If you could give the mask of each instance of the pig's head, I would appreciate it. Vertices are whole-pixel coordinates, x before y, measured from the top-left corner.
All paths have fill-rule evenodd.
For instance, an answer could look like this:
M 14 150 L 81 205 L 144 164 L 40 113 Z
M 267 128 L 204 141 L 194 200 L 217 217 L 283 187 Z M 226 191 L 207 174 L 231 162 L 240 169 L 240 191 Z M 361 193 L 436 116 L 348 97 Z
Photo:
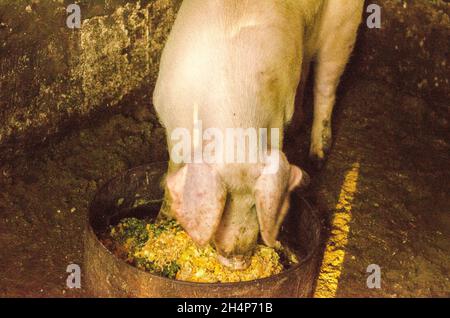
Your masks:
M 237 164 L 211 165 L 204 163 L 185 164 L 181 169 L 167 177 L 167 185 L 171 198 L 171 209 L 177 220 L 196 243 L 200 245 L 204 245 L 211 241 L 217 249 L 221 263 L 236 269 L 242 269 L 246 267 L 255 247 L 260 233 L 265 245 L 274 246 L 281 225 L 289 209 L 289 196 L 291 191 L 301 184 L 307 184 L 309 179 L 308 175 L 296 166 L 289 164 L 284 154 L 278 151 L 273 151 L 262 164 L 249 164 L 241 165 Z

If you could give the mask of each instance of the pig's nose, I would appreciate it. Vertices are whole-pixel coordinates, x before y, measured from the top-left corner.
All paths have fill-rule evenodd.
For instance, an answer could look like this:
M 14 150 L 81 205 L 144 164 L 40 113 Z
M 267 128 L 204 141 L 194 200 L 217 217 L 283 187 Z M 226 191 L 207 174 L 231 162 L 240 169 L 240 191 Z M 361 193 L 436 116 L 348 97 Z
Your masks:
M 238 255 L 238 256 L 229 257 L 225 257 L 219 254 L 218 259 L 221 264 L 234 270 L 243 270 L 249 267 L 250 263 L 250 257 Z

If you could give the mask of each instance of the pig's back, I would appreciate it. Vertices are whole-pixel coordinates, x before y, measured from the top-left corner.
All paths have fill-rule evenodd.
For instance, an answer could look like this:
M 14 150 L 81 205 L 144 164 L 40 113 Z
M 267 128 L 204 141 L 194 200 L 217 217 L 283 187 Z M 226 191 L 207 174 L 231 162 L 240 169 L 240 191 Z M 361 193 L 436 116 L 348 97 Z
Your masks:
M 162 56 L 159 78 L 155 91 L 154 102 L 161 119 L 168 129 L 188 126 L 187 120 L 191 121 L 194 105 L 198 106 L 200 118 L 205 127 L 282 127 L 285 107 L 294 97 L 300 74 L 302 53 L 303 15 L 305 8 L 298 3 L 317 3 L 322 1 L 315 1 L 229 0 L 216 1 L 190 0 L 184 1 Z M 316 4 L 309 11 L 316 10 Z

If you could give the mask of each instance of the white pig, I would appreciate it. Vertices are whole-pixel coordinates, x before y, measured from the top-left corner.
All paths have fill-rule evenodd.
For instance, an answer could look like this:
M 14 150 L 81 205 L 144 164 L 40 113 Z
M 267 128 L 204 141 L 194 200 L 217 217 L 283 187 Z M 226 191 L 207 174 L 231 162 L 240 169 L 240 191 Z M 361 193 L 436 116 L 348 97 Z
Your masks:
M 203 124 L 203 129 L 212 128 L 278 128 L 281 133 L 292 118 L 297 87 L 306 80 L 310 63 L 315 60 L 314 116 L 309 157 L 322 162 L 331 144 L 331 117 L 337 86 L 353 48 L 361 18 L 364 0 L 184 0 L 162 55 L 159 74 L 152 102 L 167 132 L 169 151 L 174 145 L 171 135 L 174 130 L 181 127 L 193 132 L 193 112 Z M 300 168 L 289 164 L 279 146 L 269 145 L 279 156 L 279 168 L 276 174 L 264 174 L 265 163 L 194 163 L 178 164 L 171 160 L 166 180 L 165 208 L 161 212 L 166 216 L 175 217 L 193 239 L 201 245 L 211 242 L 216 247 L 222 263 L 236 269 L 245 268 L 256 244 L 260 233 L 265 244 L 273 246 L 289 206 L 289 193 L 308 177 Z

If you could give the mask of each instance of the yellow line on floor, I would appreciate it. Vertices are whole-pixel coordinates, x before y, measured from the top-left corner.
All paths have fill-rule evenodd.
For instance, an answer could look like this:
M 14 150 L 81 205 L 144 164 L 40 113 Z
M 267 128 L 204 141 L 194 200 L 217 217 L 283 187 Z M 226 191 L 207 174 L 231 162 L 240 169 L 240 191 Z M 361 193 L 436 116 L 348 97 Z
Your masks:
M 314 296 L 320 298 L 330 298 L 335 297 L 338 286 L 339 277 L 340 277 L 345 256 L 345 250 L 348 240 L 348 235 L 350 228 L 349 224 L 351 219 L 352 202 L 356 191 L 360 165 L 357 161 L 346 174 L 335 210 L 331 224 L 331 230 L 330 237 L 326 246 Z

